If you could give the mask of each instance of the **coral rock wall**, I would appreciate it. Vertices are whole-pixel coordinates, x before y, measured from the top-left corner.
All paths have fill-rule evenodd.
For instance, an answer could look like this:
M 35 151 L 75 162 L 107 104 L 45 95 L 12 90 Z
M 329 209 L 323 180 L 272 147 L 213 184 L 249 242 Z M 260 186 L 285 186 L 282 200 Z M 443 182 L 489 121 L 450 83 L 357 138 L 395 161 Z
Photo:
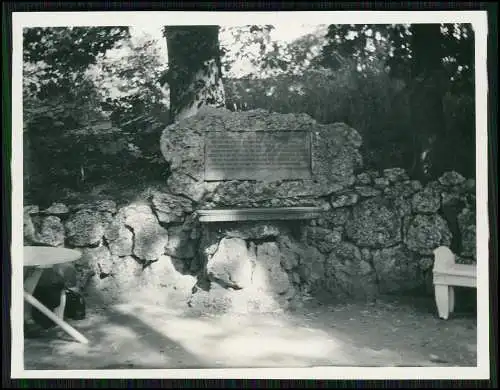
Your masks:
M 411 179 L 403 169 L 393 168 L 379 172 L 362 170 L 362 161 L 358 150 L 361 140 L 358 133 L 344 124 L 320 125 L 306 115 L 268 113 L 260 110 L 241 113 L 209 109 L 165 129 L 161 141 L 161 149 L 172 171 L 166 192 L 150 191 L 143 200 L 117 206 L 113 200 L 71 205 L 56 202 L 44 211 L 33 205 L 24 206 L 24 228 L 25 244 L 59 246 L 82 249 L 83 257 L 65 272 L 68 283 L 99 292 L 109 300 L 149 299 L 159 302 L 174 302 L 204 309 L 274 310 L 284 307 L 298 297 L 317 293 L 364 298 L 420 287 L 429 282 L 433 263 L 432 250 L 440 245 L 449 245 L 462 262 L 475 263 L 475 182 L 455 172 L 447 172 L 437 180 L 426 184 Z M 236 181 L 204 182 L 203 177 L 204 132 L 217 131 L 308 130 L 312 135 L 313 177 L 306 180 Z M 320 218 L 307 221 L 278 221 L 199 223 L 196 210 L 202 208 L 277 207 L 283 206 L 320 206 L 323 211 Z

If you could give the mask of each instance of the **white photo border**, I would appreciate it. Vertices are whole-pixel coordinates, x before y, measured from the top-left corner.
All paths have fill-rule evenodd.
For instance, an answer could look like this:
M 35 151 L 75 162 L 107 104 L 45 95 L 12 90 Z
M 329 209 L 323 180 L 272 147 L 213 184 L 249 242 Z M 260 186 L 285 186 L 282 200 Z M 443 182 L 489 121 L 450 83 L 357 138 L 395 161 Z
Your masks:
M 487 38 L 488 23 L 486 11 L 291 11 L 265 12 L 227 12 L 223 11 L 207 12 L 185 11 L 118 11 L 76 12 L 12 12 L 12 162 L 12 232 L 11 255 L 12 283 L 11 287 L 12 305 L 11 309 L 12 351 L 11 365 L 12 379 L 25 378 L 101 378 L 150 378 L 173 379 L 179 378 L 276 379 L 351 379 L 383 380 L 430 379 L 489 379 L 490 371 L 489 346 L 489 284 L 488 261 L 489 257 L 488 198 L 488 140 L 487 121 L 488 115 Z M 226 25 L 265 24 L 290 26 L 303 24 L 303 20 L 314 20 L 314 24 L 361 24 L 376 23 L 380 24 L 415 23 L 471 23 L 475 33 L 476 153 L 477 256 L 478 260 L 477 281 L 477 367 L 378 367 L 345 367 L 228 369 L 107 370 L 25 370 L 23 362 L 23 277 L 22 260 L 23 250 L 23 142 L 22 59 L 22 30 L 26 27 L 85 26 L 128 26 L 153 24 Z

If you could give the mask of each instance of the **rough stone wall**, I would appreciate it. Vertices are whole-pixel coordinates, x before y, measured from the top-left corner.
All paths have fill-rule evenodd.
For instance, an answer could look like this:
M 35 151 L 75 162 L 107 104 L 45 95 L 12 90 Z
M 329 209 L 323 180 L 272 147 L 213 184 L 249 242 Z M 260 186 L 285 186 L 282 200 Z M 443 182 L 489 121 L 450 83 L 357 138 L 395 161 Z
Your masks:
M 189 209 L 189 201 L 180 197 L 151 192 L 147 199 L 118 207 L 113 200 L 99 201 L 89 204 L 66 205 L 61 203 L 55 203 L 46 210 L 39 210 L 37 206 L 24 206 L 24 235 L 25 245 L 39 245 L 60 246 L 79 249 L 82 253 L 82 258 L 73 264 L 65 266 L 62 270 L 67 282 L 72 286 L 101 293 L 103 299 L 113 301 L 127 301 L 139 298 L 162 302 L 166 300 L 173 300 L 187 301 L 196 280 L 192 275 L 197 273 L 195 258 L 199 232 L 196 222 L 189 218 L 183 208 Z M 47 282 L 50 283 L 50 276 L 46 276 Z
M 204 107 L 197 115 L 170 126 L 163 132 L 160 142 L 161 151 L 170 167 L 171 175 L 168 180 L 168 185 L 172 194 L 179 194 L 190 199 L 199 207 L 206 208 L 229 207 L 275 207 L 301 205 L 314 205 L 320 197 L 327 196 L 352 184 L 354 179 L 353 172 L 362 166 L 362 159 L 359 151 L 362 141 L 359 133 L 345 124 L 339 123 L 325 125 L 319 124 L 306 114 L 281 114 L 258 110 L 237 113 L 227 110 Z M 265 131 L 287 132 L 292 131 L 309 131 L 312 136 L 312 164 L 313 178 L 305 180 L 284 180 L 266 181 L 236 180 L 213 182 L 204 182 L 204 135 L 213 131 L 240 132 Z
M 24 207 L 24 226 L 25 244 L 63 246 L 82 249 L 82 259 L 65 271 L 68 283 L 99 292 L 107 299 L 118 300 L 148 299 L 160 302 L 177 302 L 206 310 L 277 310 L 302 297 L 318 293 L 365 298 L 422 286 L 429 282 L 433 263 L 432 250 L 439 245 L 449 245 L 462 262 L 475 263 L 475 182 L 464 178 L 456 172 L 449 172 L 425 186 L 411 178 L 400 168 L 387 169 L 382 172 L 363 171 L 358 151 L 361 141 L 356 131 L 343 124 L 319 125 L 306 115 L 269 114 L 264 112 L 230 113 L 224 110 L 204 110 L 199 115 L 165 129 L 161 142 L 161 148 L 173 172 L 168 184 L 168 192 L 152 191 L 141 201 L 118 206 L 111 200 L 79 205 L 54 204 L 44 211 L 33 205 Z M 203 181 L 203 132 L 212 129 L 275 129 L 306 129 L 313 133 L 313 160 L 314 174 L 311 180 L 262 182 L 234 181 L 207 183 Z M 307 221 L 272 221 L 209 223 L 199 224 L 196 213 L 197 208 L 304 206 L 319 205 L 324 211 L 319 219 Z
M 44 210 L 32 205 L 24 206 L 24 225 L 25 245 L 62 246 L 81 249 L 83 256 L 68 272 L 67 279 L 70 284 L 84 287 L 87 281 L 108 299 L 132 299 L 145 296 L 161 301 L 179 299 L 185 303 L 211 300 L 214 293 L 223 296 L 245 290 L 254 301 L 252 305 L 262 305 L 263 293 L 270 292 L 275 302 L 283 307 L 293 296 L 321 291 L 341 296 L 371 297 L 380 293 L 395 292 L 420 286 L 429 281 L 433 261 L 432 250 L 440 244 L 450 245 L 463 263 L 475 263 L 475 183 L 452 172 L 425 186 L 409 179 L 401 169 L 393 169 L 382 172 L 364 172 L 357 175 L 354 184 L 324 200 L 325 213 L 319 219 L 308 221 L 235 222 L 200 224 L 197 220 L 192 203 L 185 198 L 170 194 L 153 192 L 147 201 L 129 204 L 118 208 L 113 201 L 101 201 L 91 204 L 68 205 L 56 203 Z

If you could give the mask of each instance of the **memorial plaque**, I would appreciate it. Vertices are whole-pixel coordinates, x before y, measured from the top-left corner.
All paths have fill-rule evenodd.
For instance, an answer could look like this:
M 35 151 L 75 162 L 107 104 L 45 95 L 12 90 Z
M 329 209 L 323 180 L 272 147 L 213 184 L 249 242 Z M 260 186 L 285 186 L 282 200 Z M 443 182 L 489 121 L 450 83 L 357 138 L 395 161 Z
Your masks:
M 207 133 L 205 141 L 205 181 L 242 180 L 271 180 L 294 179 L 306 179 L 311 177 L 311 145 L 309 132 L 303 131 L 290 131 L 268 132 L 264 131 L 246 132 L 213 132 Z

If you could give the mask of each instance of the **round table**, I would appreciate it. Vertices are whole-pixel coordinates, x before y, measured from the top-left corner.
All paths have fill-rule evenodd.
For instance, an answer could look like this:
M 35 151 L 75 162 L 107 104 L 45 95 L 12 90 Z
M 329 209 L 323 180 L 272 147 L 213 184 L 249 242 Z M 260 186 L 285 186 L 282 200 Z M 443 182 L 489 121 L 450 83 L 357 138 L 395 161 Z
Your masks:
M 65 331 L 78 341 L 85 344 L 89 341 L 79 332 L 66 322 L 64 320 L 64 311 L 66 300 L 64 288 L 61 293 L 61 304 L 53 312 L 49 309 L 33 296 L 33 294 L 44 270 L 55 265 L 76 261 L 81 257 L 81 252 L 73 249 L 42 246 L 24 246 L 23 265 L 26 267 L 34 267 L 33 273 L 26 278 L 24 282 L 24 300 L 44 314 L 58 325 Z

